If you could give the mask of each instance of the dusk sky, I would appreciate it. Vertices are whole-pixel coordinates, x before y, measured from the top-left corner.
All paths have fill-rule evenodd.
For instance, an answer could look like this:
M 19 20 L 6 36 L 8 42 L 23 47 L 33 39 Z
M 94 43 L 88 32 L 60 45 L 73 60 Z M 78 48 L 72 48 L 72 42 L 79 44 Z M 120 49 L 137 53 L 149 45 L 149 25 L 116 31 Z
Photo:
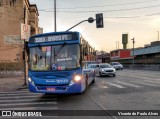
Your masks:
M 150 42 L 158 40 L 158 34 L 160 31 L 160 0 L 104 0 L 57 0 L 57 31 L 64 31 L 83 20 L 85 20 L 91 17 L 95 18 L 95 14 L 99 13 L 103 13 L 104 19 L 104 28 L 96 29 L 96 23 L 91 23 L 85 22 L 81 24 L 70 31 L 77 31 L 81 32 L 82 36 L 94 47 L 98 50 L 103 50 L 108 52 L 116 49 L 116 42 L 119 42 L 119 48 L 122 49 L 122 34 L 127 33 L 129 34 L 128 44 L 128 48 L 132 48 L 132 42 L 131 40 L 134 36 L 135 40 L 135 47 L 142 47 L 146 44 L 150 44 Z M 39 26 L 44 28 L 44 32 L 54 32 L 54 0 L 30 0 L 30 4 L 36 4 L 39 11 Z

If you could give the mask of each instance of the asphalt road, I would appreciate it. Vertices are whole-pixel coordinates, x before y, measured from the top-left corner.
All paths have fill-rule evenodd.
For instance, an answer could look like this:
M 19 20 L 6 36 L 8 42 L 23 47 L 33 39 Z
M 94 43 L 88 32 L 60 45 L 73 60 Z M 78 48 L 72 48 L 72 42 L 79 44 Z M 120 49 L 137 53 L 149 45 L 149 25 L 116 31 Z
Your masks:
M 70 119 L 109 119 L 159 119 L 159 116 L 115 116 L 113 110 L 117 110 L 120 112 L 124 110 L 128 110 L 132 111 L 133 110 L 137 111 L 144 110 L 160 110 L 160 72 L 151 71 L 135 70 L 127 70 L 123 70 L 117 71 L 117 76 L 115 77 L 110 76 L 96 77 L 96 82 L 90 85 L 86 93 L 85 94 L 63 95 L 49 95 L 35 94 L 31 93 L 26 90 L 17 91 L 11 92 L 0 92 L 0 110 L 48 110 L 48 113 L 52 114 L 54 113 L 50 113 L 50 110 L 69 110 L 70 115 L 76 113 L 81 113 L 77 116 L 59 116 L 47 117 L 47 118 Z M 98 112 L 90 111 L 92 110 L 99 110 L 100 113 L 104 112 L 111 116 L 94 116 Z M 90 116 L 84 116 L 86 114 L 90 114 Z M 85 110 L 85 114 L 80 114 L 84 111 Z

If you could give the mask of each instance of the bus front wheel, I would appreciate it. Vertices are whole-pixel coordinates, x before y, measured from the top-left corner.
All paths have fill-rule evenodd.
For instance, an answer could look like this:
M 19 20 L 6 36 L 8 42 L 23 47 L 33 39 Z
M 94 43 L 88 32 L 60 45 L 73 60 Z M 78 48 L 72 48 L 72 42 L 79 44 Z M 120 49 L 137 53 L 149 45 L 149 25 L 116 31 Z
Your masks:
M 88 87 L 88 79 L 86 75 L 85 86 L 85 88 L 83 92 L 81 93 L 85 93 L 87 91 Z

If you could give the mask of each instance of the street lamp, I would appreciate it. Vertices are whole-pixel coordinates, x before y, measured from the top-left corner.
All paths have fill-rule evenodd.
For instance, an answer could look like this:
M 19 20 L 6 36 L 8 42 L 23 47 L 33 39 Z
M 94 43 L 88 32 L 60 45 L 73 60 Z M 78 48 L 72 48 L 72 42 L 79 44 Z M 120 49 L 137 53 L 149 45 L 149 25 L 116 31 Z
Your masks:
M 133 67 L 134 65 L 134 45 L 135 41 L 134 38 L 130 40 L 134 41 L 132 42 L 133 44 Z
M 158 33 L 158 42 L 159 40 L 159 31 L 157 31 Z

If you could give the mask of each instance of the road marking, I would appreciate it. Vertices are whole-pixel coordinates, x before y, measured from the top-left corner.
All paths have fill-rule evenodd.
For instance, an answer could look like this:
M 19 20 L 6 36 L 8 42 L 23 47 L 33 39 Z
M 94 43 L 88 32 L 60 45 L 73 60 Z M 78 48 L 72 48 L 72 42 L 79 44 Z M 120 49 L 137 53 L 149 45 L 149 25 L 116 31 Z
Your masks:
M 9 94 L 14 93 L 12 94 L 21 93 L 33 93 L 31 92 L 30 92 L 26 90 L 27 91 L 16 91 L 4 92 L 0 92 L 0 94 L 6 94 L 11 93 Z
M 143 80 L 146 82 L 159 83 L 160 83 L 160 80 L 158 79 L 153 79 L 151 80 Z
M 8 94 L 10 93 L 6 94 L 1 94 L 0 97 L 7 96 L 20 96 L 18 95 L 23 96 L 23 95 L 26 96 L 26 94 L 26 93 L 21 93 L 17 94 L 19 93 L 13 94 Z M 36 94 L 30 93 L 27 94 L 28 95 L 41 95 L 43 94 L 34 93 Z
M 30 101 L 28 102 L 34 101 L 32 102 L 39 101 L 56 101 L 58 99 L 56 98 L 50 98 L 42 99 L 44 98 L 40 99 L 39 98 L 37 99 L 21 99 L 11 100 L 13 99 L 9 100 L 0 100 L 0 103 L 5 103 L 10 102 L 8 103 L 12 102 L 10 103 L 15 102 L 25 102 Z
M 109 88 L 105 85 L 107 84 L 97 84 L 102 88 Z
M 19 107 L 15 108 L 17 107 L 13 108 L 9 107 L 5 108 L 0 108 L 0 110 L 37 110 L 35 111 L 42 110 L 57 110 L 58 108 L 56 106 L 52 107 L 47 107 L 37 106 L 35 107 Z
M 114 86 L 118 88 L 126 88 L 120 85 L 114 84 L 110 82 L 107 82 L 107 84 Z
M 150 82 L 150 84 L 143 82 L 131 81 L 132 82 L 138 83 L 144 85 L 145 85 L 156 87 L 160 85 L 151 84 Z
M 138 72 L 133 72 L 135 73 L 129 72 L 125 72 L 120 74 L 118 73 L 119 76 L 124 76 L 128 75 L 126 76 L 135 78 L 137 77 L 138 78 L 143 78 L 144 77 L 148 79 L 151 79 L 157 77 L 155 78 L 160 78 L 158 72 L 157 74 L 153 74 L 153 75 L 149 73 L 143 73 L 140 71 L 138 71 L 142 74 L 138 74 Z
M 125 82 L 117 81 L 118 83 L 126 85 L 137 88 L 139 88 L 143 86 L 133 85 L 135 84 L 130 84 Z
M 96 100 L 92 98 L 93 97 L 89 95 L 89 98 L 96 104 L 101 108 L 107 112 L 105 113 L 107 113 L 114 119 L 118 119 L 110 113 L 106 108 L 97 101 Z
M 11 106 L 20 106 L 27 105 L 27 106 L 32 104 L 36 105 L 34 104 L 41 105 L 46 105 L 57 104 L 57 102 L 29 102 L 31 103 L 27 102 L 29 103 L 16 103 L 10 104 L 12 103 L 8 104 L 0 104 L 0 107 Z
M 29 96 L 25 95 L 26 96 L 17 96 L 19 97 L 8 96 L 0 97 L 0 99 L 6 99 L 4 98 L 9 99 L 7 98 L 14 99 L 24 98 L 37 97 L 37 95 L 35 95 Z

